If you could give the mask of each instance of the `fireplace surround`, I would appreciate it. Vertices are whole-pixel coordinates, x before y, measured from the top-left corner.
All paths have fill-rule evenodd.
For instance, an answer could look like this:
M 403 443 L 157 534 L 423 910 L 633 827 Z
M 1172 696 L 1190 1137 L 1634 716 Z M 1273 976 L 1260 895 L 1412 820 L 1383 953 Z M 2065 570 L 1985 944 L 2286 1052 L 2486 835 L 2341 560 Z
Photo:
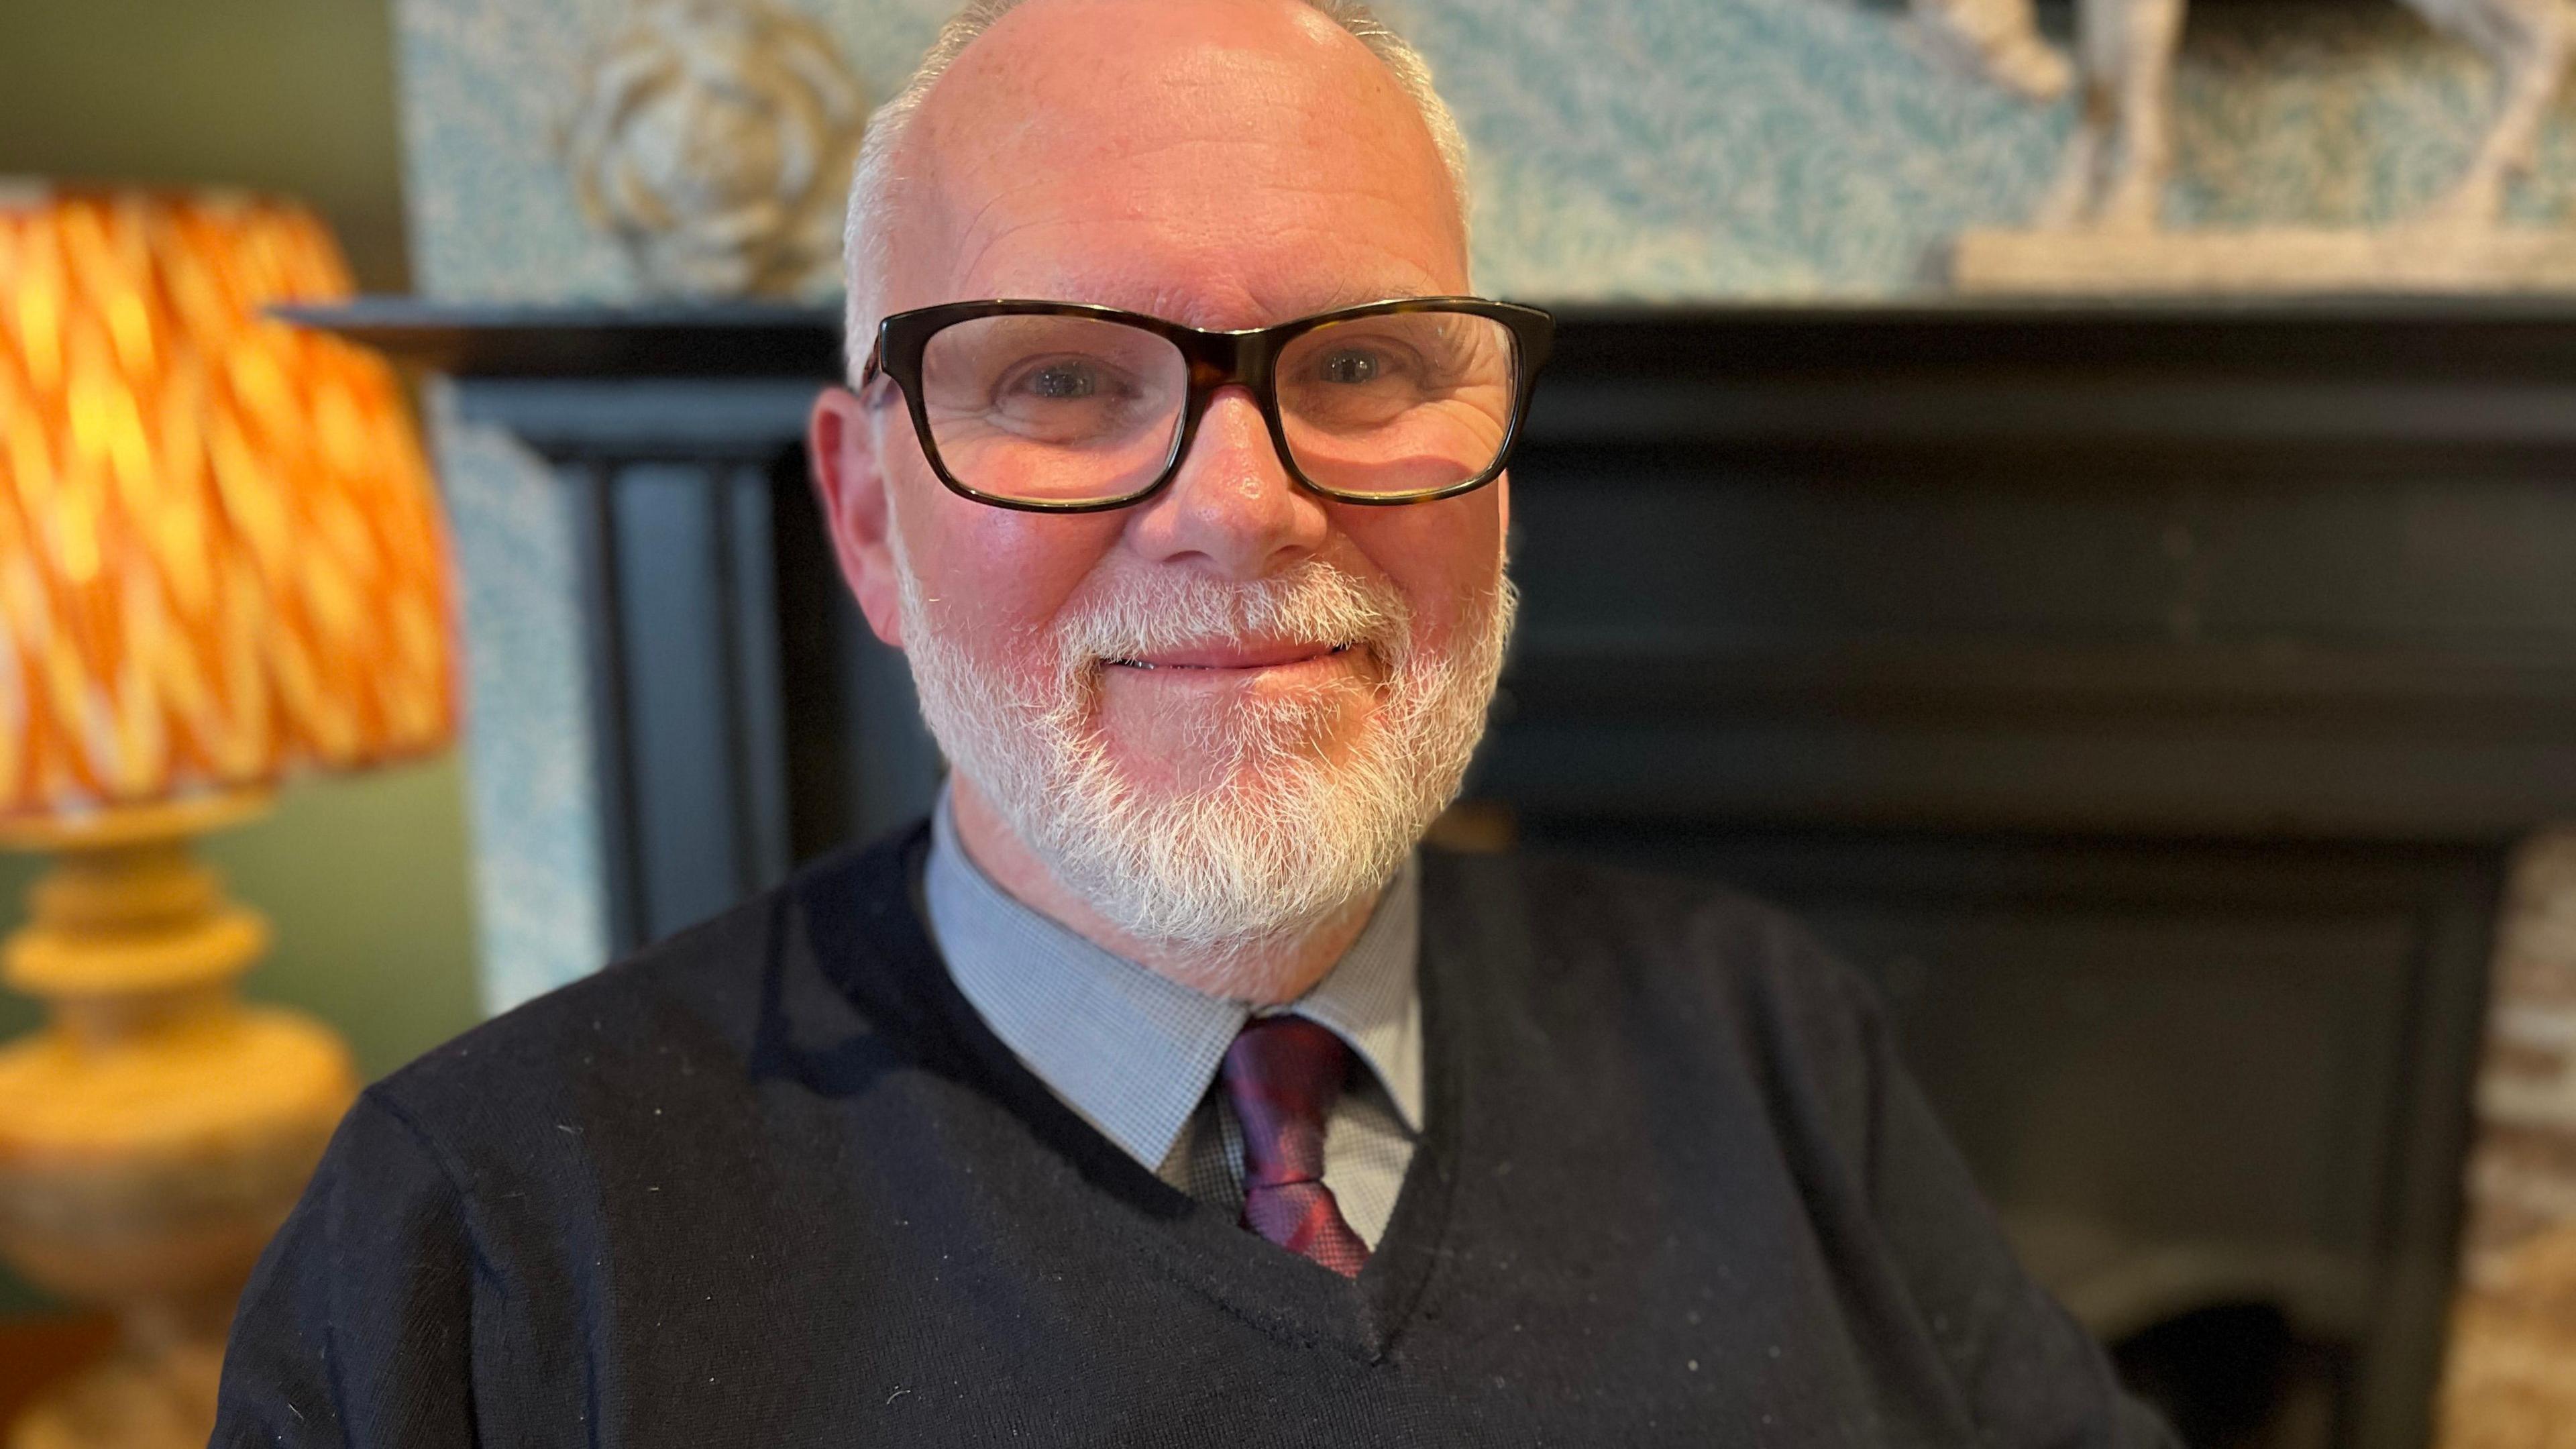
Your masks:
M 2576 306 L 2376 302 L 1561 309 L 1560 339 L 1513 473 L 1515 567 L 1527 600 L 1493 733 L 1448 833 L 1724 877 L 1788 905 L 1881 983 L 1918 1071 L 2026 1257 L 2198 1442 L 2399 1446 L 2424 1442 L 2452 1287 L 2495 916 L 2515 847 L 2576 807 Z M 804 405 L 839 368 L 836 319 L 822 310 L 470 309 L 381 299 L 330 313 L 328 325 L 453 377 L 459 416 L 506 428 L 551 467 L 576 518 L 612 936 L 629 946 L 713 912 L 817 850 L 917 813 L 936 779 L 900 662 L 869 640 L 841 593 L 802 479 Z

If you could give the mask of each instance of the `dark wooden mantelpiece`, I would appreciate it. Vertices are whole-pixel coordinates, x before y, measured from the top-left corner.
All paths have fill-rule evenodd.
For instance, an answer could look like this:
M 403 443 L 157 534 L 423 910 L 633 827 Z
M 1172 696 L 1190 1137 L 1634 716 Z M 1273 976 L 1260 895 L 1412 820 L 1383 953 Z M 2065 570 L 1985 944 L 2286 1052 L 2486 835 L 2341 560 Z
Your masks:
M 1885 984 L 1909 1053 L 2029 1261 L 2114 1340 L 2201 1305 L 2276 1308 L 2316 1354 L 2339 1443 L 2381 1449 L 2420 1443 L 2442 1338 L 2491 919 L 2507 849 L 2576 804 L 2576 302 L 2374 301 L 1569 309 L 1513 479 L 1515 568 L 1527 601 L 1494 732 L 1470 789 L 1507 806 L 1532 844 L 1728 875 L 1792 905 Z M 900 669 L 855 628 L 802 490 L 801 423 L 815 386 L 839 376 L 838 318 L 826 310 L 457 308 L 375 299 L 313 319 L 456 378 L 462 414 L 515 432 L 579 492 L 618 942 L 658 935 L 775 878 L 795 856 L 918 809 L 934 768 Z

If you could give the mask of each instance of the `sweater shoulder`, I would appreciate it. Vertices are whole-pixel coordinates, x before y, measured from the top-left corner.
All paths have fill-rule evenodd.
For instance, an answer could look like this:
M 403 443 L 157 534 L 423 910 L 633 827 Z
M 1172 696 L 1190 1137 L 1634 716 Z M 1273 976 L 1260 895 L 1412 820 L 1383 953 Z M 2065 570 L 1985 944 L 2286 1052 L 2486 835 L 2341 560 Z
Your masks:
M 1647 1023 L 1683 1028 L 1682 1038 L 1763 1058 L 1770 1067 L 1837 1077 L 1856 1071 L 1884 1024 L 1877 989 L 1786 909 L 1717 881 L 1532 852 L 1483 857 L 1441 856 L 1432 878 L 1442 881 L 1433 909 L 1482 916 L 1489 940 L 1498 932 L 1528 943 L 1487 953 L 1517 957 L 1526 976 L 1518 992 L 1539 1015 L 1570 1031 L 1586 1023 Z
M 867 931 L 890 911 L 905 911 L 900 884 L 909 837 L 901 836 L 823 857 L 782 883 L 587 975 L 520 1004 L 434 1048 L 369 1089 L 369 1095 L 436 1138 L 459 1122 L 489 1122 L 496 1103 L 515 1103 L 538 1114 L 612 1111 L 645 1090 L 666 1091 L 674 1079 L 741 1085 L 750 1079 L 766 1013 L 775 1015 L 785 998 L 817 996 L 814 936 Z M 821 925 L 811 918 L 817 902 L 852 920 Z M 825 988 L 838 1009 L 860 1014 L 847 998 Z
M 1444 878 L 1443 902 L 1456 908 L 1519 917 L 1550 971 L 1603 972 L 1637 984 L 1668 977 L 1785 998 L 1869 995 L 1860 978 L 1790 911 L 1720 881 L 1536 852 L 1483 856 L 1439 855 L 1436 873 Z

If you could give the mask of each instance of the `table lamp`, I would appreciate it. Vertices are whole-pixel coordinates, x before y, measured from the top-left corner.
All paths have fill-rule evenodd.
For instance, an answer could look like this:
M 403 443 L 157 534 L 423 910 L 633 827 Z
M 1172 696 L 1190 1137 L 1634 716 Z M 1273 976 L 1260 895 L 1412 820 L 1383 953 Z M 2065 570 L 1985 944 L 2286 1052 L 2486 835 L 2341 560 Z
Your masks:
M 40 1287 L 116 1312 L 125 1333 L 116 1356 L 42 1400 L 10 1429 L 9 1449 L 205 1444 L 224 1335 L 241 1283 L 296 1197 L 357 1083 L 346 1047 L 316 1020 L 240 1001 L 234 983 L 267 949 L 268 927 L 189 854 L 192 837 L 257 815 L 277 782 L 303 769 L 351 770 L 435 752 L 454 732 L 449 575 L 435 496 L 397 382 L 380 361 L 331 338 L 268 319 L 264 307 L 347 297 L 347 272 L 324 225 L 297 204 L 229 192 L 156 192 L 19 185 L 0 189 L 0 845 L 51 852 L 57 861 L 29 893 L 30 920 L 0 952 L 0 981 L 49 1005 L 47 1025 L 0 1050 L 0 1256 Z

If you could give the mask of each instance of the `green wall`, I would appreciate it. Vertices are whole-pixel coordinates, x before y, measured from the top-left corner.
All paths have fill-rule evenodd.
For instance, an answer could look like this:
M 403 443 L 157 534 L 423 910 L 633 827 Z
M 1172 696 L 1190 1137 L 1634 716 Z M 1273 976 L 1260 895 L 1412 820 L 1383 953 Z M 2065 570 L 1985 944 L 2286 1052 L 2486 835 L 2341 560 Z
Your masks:
M 103 180 L 238 184 L 299 195 L 319 208 L 340 234 L 364 290 L 399 291 L 408 287 L 388 10 L 379 0 L 0 0 L 0 173 Z M 367 776 L 299 781 L 283 790 L 273 815 L 205 843 L 240 898 L 272 916 L 278 947 L 247 983 L 251 995 L 316 1012 L 347 1034 L 367 1075 L 379 1075 L 474 1022 L 477 1015 L 461 774 L 453 758 Z M 0 856 L 0 928 L 15 928 L 39 861 Z M 0 993 L 0 1037 L 13 1036 L 38 1020 L 35 1004 Z M 35 1294 L 0 1273 L 0 1313 L 34 1307 Z
M 467 891 L 466 840 L 458 766 L 453 757 L 358 777 L 307 779 L 287 786 L 271 815 L 202 842 L 201 854 L 221 870 L 235 898 L 269 916 L 278 936 L 274 951 L 247 979 L 248 995 L 314 1012 L 346 1035 L 367 1077 L 382 1075 L 473 1023 L 478 1018 Z M 25 888 L 44 867 L 41 857 L 0 855 L 0 918 L 12 929 L 22 920 Z M 12 1036 L 38 1023 L 42 1009 L 26 998 L 0 993 L 0 1035 Z
M 229 184 L 294 193 L 319 208 L 336 229 L 365 290 L 407 290 L 408 281 L 389 9 L 377 0 L 0 0 L 0 172 L 99 180 Z

